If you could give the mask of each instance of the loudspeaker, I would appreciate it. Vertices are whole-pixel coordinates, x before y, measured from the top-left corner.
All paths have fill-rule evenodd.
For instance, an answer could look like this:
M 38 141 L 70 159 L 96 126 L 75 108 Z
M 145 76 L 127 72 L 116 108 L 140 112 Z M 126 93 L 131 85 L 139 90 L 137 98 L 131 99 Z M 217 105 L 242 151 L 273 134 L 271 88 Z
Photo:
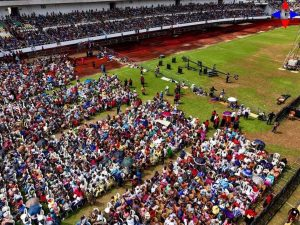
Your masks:
M 207 74 L 207 67 L 204 67 L 203 73 L 206 74 Z
M 159 66 L 163 66 L 163 61 L 161 60 L 159 60 Z
M 176 58 L 174 56 L 172 59 L 172 63 L 176 63 Z
M 182 74 L 182 69 L 179 65 L 178 69 L 178 73 L 181 74 Z
M 171 65 L 169 64 L 167 64 L 167 69 L 170 70 L 171 70 Z
M 160 59 L 165 58 L 165 55 L 160 55 L 159 57 Z

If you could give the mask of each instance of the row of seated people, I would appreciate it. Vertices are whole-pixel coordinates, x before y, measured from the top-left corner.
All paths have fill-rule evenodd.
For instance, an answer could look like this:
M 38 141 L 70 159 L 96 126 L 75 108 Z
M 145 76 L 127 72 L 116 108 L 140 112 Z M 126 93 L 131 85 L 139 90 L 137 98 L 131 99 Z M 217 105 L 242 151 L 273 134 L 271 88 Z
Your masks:
M 201 124 L 195 124 L 195 120 L 185 118 L 184 114 L 161 99 L 156 98 L 152 101 L 148 101 L 144 104 L 139 103 L 134 105 L 123 113 L 117 116 L 91 124 L 83 126 L 65 133 L 58 138 L 51 136 L 46 136 L 38 140 L 24 139 L 20 132 L 11 133 L 5 137 L 15 140 L 10 146 L 5 146 L 1 141 L 1 166 L 1 194 L 0 202 L 3 220 L 21 220 L 25 224 L 33 224 L 38 221 L 50 220 L 56 222 L 65 217 L 69 211 L 74 210 L 84 204 L 84 199 L 91 195 L 97 197 L 111 186 L 115 182 L 121 185 L 131 174 L 131 167 L 144 168 L 157 162 L 163 151 L 165 155 L 184 148 L 191 143 L 193 139 L 197 139 L 197 134 L 193 138 L 194 130 Z M 27 206 L 25 202 L 32 198 L 38 198 L 40 204 L 38 209 Z M 164 112 L 169 112 L 168 120 L 164 120 Z M 157 121 L 164 121 L 167 125 Z
M 23 30 L 21 26 L 16 26 L 13 19 L 9 17 L 5 18 L 6 29 L 14 36 L 5 38 L 5 37 L 0 38 L 0 47 L 4 50 L 19 49 L 27 47 L 31 47 L 43 44 L 55 43 L 77 39 L 97 36 L 128 31 L 133 31 L 143 29 L 148 29 L 154 27 L 168 26 L 187 23 L 226 18 L 236 18 L 241 17 L 245 18 L 255 16 L 260 16 L 264 15 L 264 11 L 259 7 L 249 3 L 243 3 L 239 4 L 193 4 L 186 6 L 169 6 L 153 8 L 120 9 L 104 11 L 97 11 L 77 12 L 66 14 L 51 14 L 44 16 L 38 15 L 22 16 L 17 19 L 24 22 L 20 24 L 34 23 L 35 29 Z M 148 10 L 152 12 L 147 15 Z M 111 21 L 114 19 L 120 19 L 116 21 Z
M 277 180 L 287 163 L 285 159 L 281 159 L 278 153 L 270 154 L 245 138 L 245 136 L 229 128 L 221 130 L 217 130 L 213 137 L 203 142 L 198 141 L 192 145 L 192 154 L 182 151 L 177 159 L 165 166 L 160 173 L 156 171 L 154 176 L 131 190 L 127 190 L 123 195 L 117 195 L 111 198 L 103 213 L 95 210 L 90 218 L 83 216 L 77 224 L 89 224 L 91 220 L 104 225 L 103 220 L 109 224 L 125 224 L 129 225 L 142 224 L 178 225 L 183 224 L 193 225 L 200 224 L 236 224 L 242 216 L 247 224 L 251 223 L 256 214 L 253 206 L 266 191 Z
M 24 15 L 14 19 L 16 19 L 24 24 L 30 24 L 39 27 L 43 24 L 43 27 L 49 27 L 92 22 L 112 20 L 137 17 L 154 16 L 168 14 L 173 14 L 195 12 L 203 11 L 226 10 L 232 9 L 241 10 L 247 8 L 252 8 L 257 9 L 254 5 L 250 3 L 232 4 L 214 4 L 210 3 L 200 4 L 196 4 L 190 3 L 192 4 L 174 6 L 176 5 L 163 5 L 154 7 L 126 8 L 117 8 L 109 10 L 102 10 L 76 11 L 69 13 L 51 13 L 44 15 L 39 15 L 35 13 L 28 15 Z

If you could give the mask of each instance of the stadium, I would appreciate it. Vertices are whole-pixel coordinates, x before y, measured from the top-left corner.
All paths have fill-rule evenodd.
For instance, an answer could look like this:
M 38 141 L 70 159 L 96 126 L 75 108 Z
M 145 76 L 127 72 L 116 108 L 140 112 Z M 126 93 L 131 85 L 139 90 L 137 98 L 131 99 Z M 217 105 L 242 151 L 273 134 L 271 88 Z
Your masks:
M 0 164 L 0 225 L 106 225 L 231 225 L 235 224 L 260 225 L 300 224 L 300 79 L 299 75 L 300 15 L 299 2 L 274 0 L 152 0 L 0 0 Z

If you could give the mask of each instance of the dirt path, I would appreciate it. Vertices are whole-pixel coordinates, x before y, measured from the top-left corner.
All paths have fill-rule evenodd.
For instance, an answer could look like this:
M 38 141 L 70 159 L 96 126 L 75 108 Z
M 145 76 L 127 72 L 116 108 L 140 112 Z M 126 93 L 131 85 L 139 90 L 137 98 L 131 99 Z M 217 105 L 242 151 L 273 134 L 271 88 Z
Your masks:
M 265 142 L 265 143 L 270 144 L 281 146 L 294 151 L 298 150 L 298 153 L 299 153 L 300 143 L 300 121 L 298 120 L 293 121 L 289 120 L 284 120 L 281 124 L 278 129 L 278 132 L 275 134 L 271 132 L 253 133 L 246 134 L 247 137 L 251 139 L 259 138 Z M 295 154 L 294 160 L 299 160 L 300 163 L 300 154 L 297 154 Z M 272 126 L 270 129 L 271 130 Z

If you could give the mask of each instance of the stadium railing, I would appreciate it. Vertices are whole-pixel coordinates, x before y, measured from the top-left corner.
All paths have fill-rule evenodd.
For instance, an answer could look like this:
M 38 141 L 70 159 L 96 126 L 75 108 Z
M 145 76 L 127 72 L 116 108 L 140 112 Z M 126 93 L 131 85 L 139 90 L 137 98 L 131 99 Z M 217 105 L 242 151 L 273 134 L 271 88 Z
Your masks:
M 299 96 L 287 106 L 283 108 L 276 114 L 275 121 L 281 122 L 279 121 L 281 121 L 287 117 L 291 109 L 293 109 L 300 105 L 300 96 Z
M 295 190 L 298 186 L 300 182 L 300 167 L 279 193 L 275 196 L 270 204 L 257 216 L 251 224 L 252 225 L 263 225 L 268 224 L 268 223 L 280 209 Z

